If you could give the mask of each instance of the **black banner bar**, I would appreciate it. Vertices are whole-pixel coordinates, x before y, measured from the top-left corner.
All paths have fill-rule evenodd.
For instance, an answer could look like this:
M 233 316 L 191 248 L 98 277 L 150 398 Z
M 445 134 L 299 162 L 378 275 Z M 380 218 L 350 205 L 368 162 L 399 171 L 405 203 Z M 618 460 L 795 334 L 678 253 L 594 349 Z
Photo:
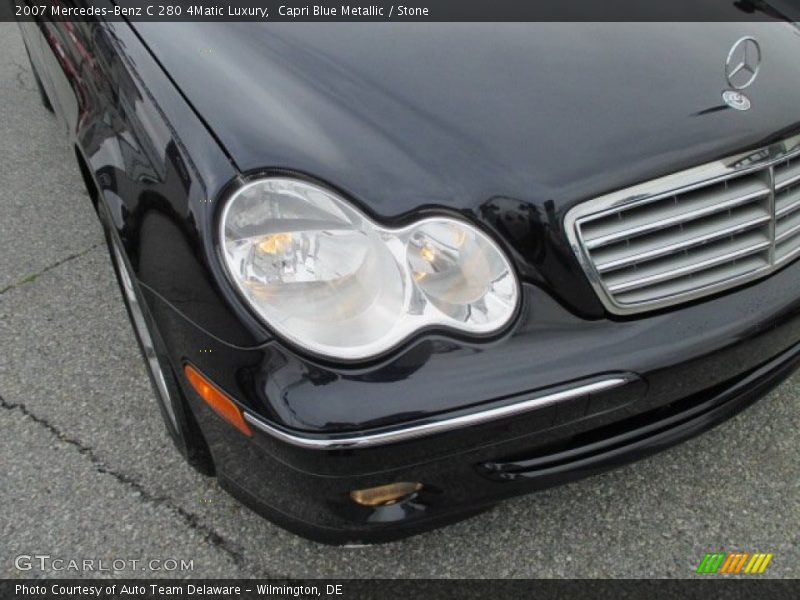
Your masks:
M 800 20 L 800 0 L 404 0 L 400 2 L 376 0 L 122 0 L 107 2 L 101 0 L 0 0 L 0 20 L 87 20 L 94 19 L 144 21 L 247 21 L 280 22 L 335 21 L 360 22 L 504 22 L 564 21 L 627 22 L 698 22 Z
M 63 580 L 38 581 L 0 580 L 0 598 L 7 600 L 37 599 L 52 600 L 126 599 L 131 600 L 210 598 L 217 600 L 235 600 L 317 598 L 328 600 L 373 599 L 476 599 L 529 598 L 537 600 L 641 599 L 654 600 L 712 600 L 718 598 L 729 600 L 788 598 L 796 597 L 797 580 L 762 580 L 755 577 L 744 579 L 699 576 L 691 580 L 383 580 L 326 580 L 322 579 L 282 580 Z

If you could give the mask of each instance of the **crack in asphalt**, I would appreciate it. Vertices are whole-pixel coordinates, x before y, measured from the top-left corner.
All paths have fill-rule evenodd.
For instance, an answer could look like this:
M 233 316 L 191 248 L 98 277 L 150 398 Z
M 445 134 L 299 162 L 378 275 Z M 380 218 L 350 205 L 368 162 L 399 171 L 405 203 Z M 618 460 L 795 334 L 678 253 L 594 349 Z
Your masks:
M 23 90 L 29 92 L 36 91 L 29 86 L 24 76 L 29 73 L 29 69 L 22 65 L 14 61 L 10 61 L 11 65 L 12 65 L 16 68 L 16 72 L 14 76 L 17 82 L 18 87 Z
M 40 276 L 70 261 L 84 256 L 95 249 L 103 245 L 103 242 L 99 242 L 84 250 L 67 256 L 44 268 L 40 271 L 31 275 L 29 275 L 18 281 L 9 285 L 4 288 L 0 289 L 0 295 L 5 293 L 22 285 L 33 282 Z
M 98 473 L 109 475 L 122 484 L 137 492 L 142 500 L 157 506 L 163 506 L 175 513 L 185 522 L 190 529 L 198 533 L 210 544 L 227 554 L 238 568 L 244 565 L 244 558 L 241 550 L 210 527 L 202 522 L 199 516 L 177 505 L 169 497 L 152 494 L 139 482 L 135 479 L 111 468 L 102 461 L 95 453 L 93 449 L 74 439 L 69 437 L 48 421 L 31 412 L 24 404 L 8 402 L 0 395 L 0 408 L 11 411 L 18 411 L 35 423 L 41 426 L 60 441 L 76 448 L 79 453 L 89 459 Z

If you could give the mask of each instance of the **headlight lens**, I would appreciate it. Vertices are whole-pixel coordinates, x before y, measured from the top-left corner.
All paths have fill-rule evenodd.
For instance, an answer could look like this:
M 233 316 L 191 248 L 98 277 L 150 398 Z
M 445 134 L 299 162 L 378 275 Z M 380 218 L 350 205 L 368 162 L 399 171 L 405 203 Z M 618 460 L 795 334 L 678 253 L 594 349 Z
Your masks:
M 484 233 L 465 222 L 445 217 L 428 218 L 398 230 L 378 226 L 330 190 L 308 182 L 278 176 L 250 183 L 235 193 L 223 209 L 220 234 L 224 263 L 237 288 L 268 326 L 295 343 L 315 353 L 338 359 L 361 359 L 380 354 L 422 328 L 444 326 L 474 334 L 492 333 L 506 325 L 514 314 L 519 296 L 518 284 L 506 256 Z

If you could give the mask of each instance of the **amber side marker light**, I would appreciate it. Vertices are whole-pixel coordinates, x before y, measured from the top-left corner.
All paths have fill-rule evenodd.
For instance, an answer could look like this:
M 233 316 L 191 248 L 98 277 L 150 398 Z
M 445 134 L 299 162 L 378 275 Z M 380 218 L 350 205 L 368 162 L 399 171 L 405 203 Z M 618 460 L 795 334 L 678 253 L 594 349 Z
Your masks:
M 185 375 L 194 389 L 207 404 L 220 416 L 244 434 L 248 436 L 252 436 L 252 431 L 244 419 L 242 413 L 233 401 L 225 394 L 221 391 L 209 380 L 191 365 L 187 364 L 184 368 Z
M 351 499 L 358 504 L 371 507 L 391 505 L 423 489 L 423 484 L 416 482 L 399 482 L 381 486 L 359 490 L 355 490 L 350 492 Z

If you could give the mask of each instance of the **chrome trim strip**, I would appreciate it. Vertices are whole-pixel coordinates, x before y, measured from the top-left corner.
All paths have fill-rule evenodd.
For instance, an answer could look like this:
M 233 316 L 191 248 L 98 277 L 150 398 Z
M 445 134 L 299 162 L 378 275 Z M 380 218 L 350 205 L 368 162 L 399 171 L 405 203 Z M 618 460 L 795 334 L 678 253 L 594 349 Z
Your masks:
M 710 285 L 669 296 L 641 302 L 624 304 L 616 301 L 611 292 L 607 290 L 601 275 L 589 254 L 588 242 L 582 238 L 579 228 L 580 221 L 601 217 L 619 210 L 653 202 L 666 196 L 682 194 L 736 177 L 762 172 L 769 182 L 771 188 L 770 203 L 774 222 L 774 184 L 773 167 L 780 162 L 800 156 L 800 134 L 753 151 L 740 153 L 725 159 L 706 164 L 629 187 L 579 204 L 568 211 L 564 219 L 565 234 L 572 249 L 596 293 L 608 312 L 617 315 L 632 315 L 688 302 L 768 276 L 788 262 L 788 256 L 776 261 L 772 259 L 768 267 Z M 781 182 L 779 188 L 786 186 L 787 182 Z
M 291 432 L 275 426 L 248 412 L 244 412 L 245 420 L 259 430 L 286 443 L 308 449 L 327 450 L 362 448 L 395 443 L 484 423 L 520 414 L 564 401 L 619 387 L 634 381 L 635 377 L 631 375 L 621 375 L 588 383 L 573 388 L 533 397 L 513 404 L 484 410 L 457 417 L 413 425 L 403 428 L 373 433 L 355 433 L 326 438 L 317 437 L 301 432 Z

